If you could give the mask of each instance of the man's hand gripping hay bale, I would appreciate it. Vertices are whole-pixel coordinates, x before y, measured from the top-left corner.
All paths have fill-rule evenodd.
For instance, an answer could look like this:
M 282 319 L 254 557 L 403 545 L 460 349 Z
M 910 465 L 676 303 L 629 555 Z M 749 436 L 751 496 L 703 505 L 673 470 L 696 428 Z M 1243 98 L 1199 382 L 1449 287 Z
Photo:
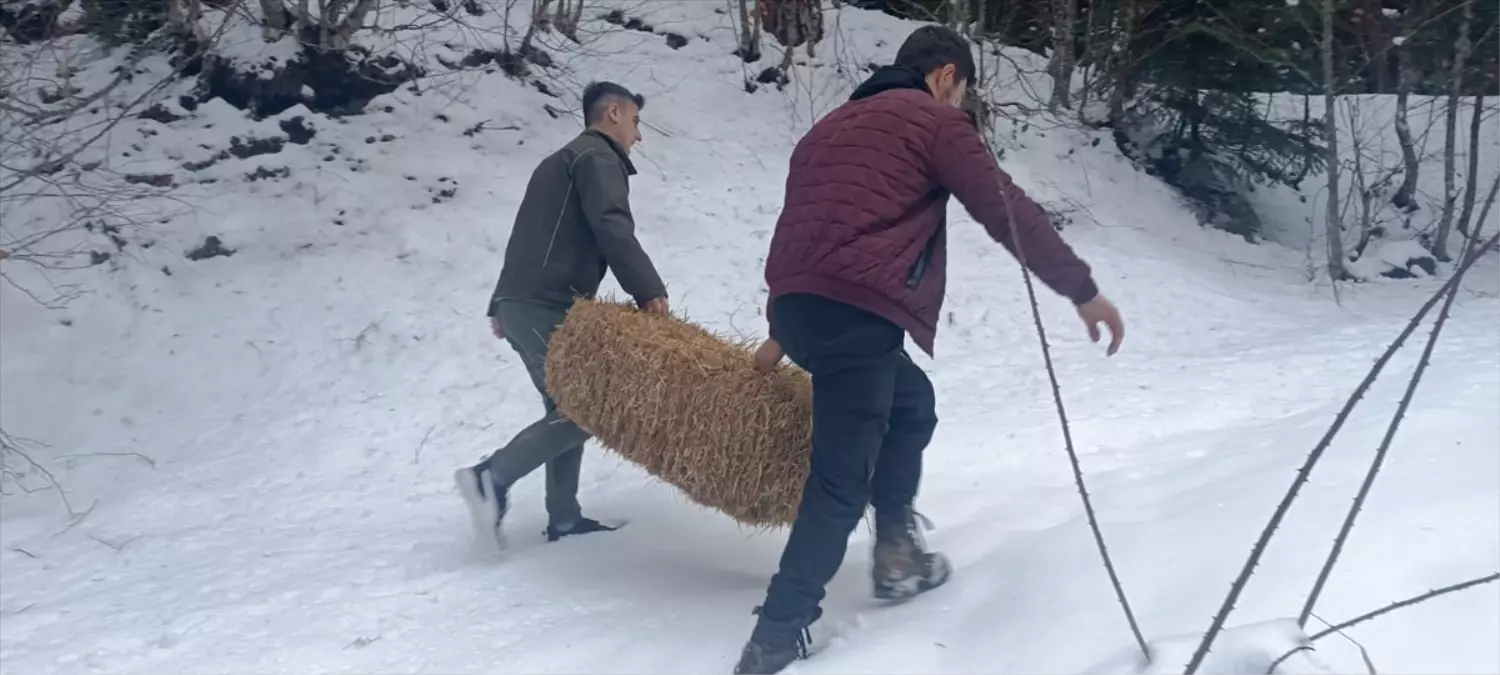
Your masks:
M 641 312 L 626 303 L 578 301 L 553 336 L 547 366 L 547 387 L 562 413 L 610 449 L 682 491 L 692 502 L 723 512 L 742 524 L 758 527 L 784 526 L 793 522 L 808 472 L 811 435 L 811 383 L 806 373 L 796 368 L 774 369 L 775 361 L 762 369 L 747 345 L 716 336 L 704 329 L 670 315 Z

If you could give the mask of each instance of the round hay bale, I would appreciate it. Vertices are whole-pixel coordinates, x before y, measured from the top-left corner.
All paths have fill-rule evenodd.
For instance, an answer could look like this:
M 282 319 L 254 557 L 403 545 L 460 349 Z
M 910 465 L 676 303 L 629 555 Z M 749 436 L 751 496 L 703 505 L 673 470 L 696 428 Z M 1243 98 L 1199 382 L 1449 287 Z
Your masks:
M 789 525 L 794 519 L 808 472 L 811 443 L 811 380 L 805 371 L 786 365 L 770 375 L 755 372 L 751 345 L 723 338 L 677 317 L 644 312 L 622 302 L 578 300 L 552 338 L 546 369 L 547 386 L 561 412 L 611 450 L 683 492 L 692 502 L 723 512 L 742 524 L 764 528 Z

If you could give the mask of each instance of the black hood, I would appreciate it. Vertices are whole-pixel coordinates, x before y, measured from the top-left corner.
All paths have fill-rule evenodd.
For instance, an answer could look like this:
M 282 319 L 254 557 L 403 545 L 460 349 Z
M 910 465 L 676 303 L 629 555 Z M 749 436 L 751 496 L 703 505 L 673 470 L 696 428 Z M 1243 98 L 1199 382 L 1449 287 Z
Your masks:
M 931 93 L 922 74 L 911 68 L 900 66 L 885 66 L 876 70 L 871 76 L 858 86 L 850 97 L 850 101 L 866 98 L 892 89 L 913 89 Z

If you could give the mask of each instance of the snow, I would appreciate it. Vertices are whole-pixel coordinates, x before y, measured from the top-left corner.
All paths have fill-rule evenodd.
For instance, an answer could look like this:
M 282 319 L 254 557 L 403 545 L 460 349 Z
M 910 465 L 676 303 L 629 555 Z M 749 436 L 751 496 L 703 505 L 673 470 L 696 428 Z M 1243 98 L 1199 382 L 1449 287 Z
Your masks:
M 648 97 L 631 196 L 643 244 L 658 263 L 680 313 L 718 330 L 763 335 L 761 264 L 785 179 L 786 158 L 801 129 L 847 96 L 865 62 L 889 60 L 912 24 L 853 8 L 829 11 L 830 38 L 787 88 L 745 93 L 743 81 L 779 55 L 748 66 L 731 55 L 735 32 L 709 2 L 620 6 L 689 42 L 677 51 L 656 36 L 590 20 L 585 50 L 548 36 L 564 67 L 553 98 L 498 74 L 460 73 L 380 97 L 361 115 L 330 119 L 297 107 L 260 122 L 216 99 L 187 112 L 174 104 L 187 85 L 157 93 L 181 121 L 126 120 L 92 156 L 101 175 L 170 172 L 178 188 L 131 202 L 133 244 L 100 266 L 42 273 L 16 259 L 0 262 L 12 284 L 0 286 L 0 424 L 60 480 L 78 519 L 32 473 L 7 481 L 0 526 L 0 671 L 18 672 L 730 672 L 786 534 L 754 534 L 688 502 L 635 467 L 591 445 L 581 495 L 588 514 L 632 521 L 621 531 L 544 544 L 540 477 L 519 483 L 507 529 L 514 549 L 499 563 L 470 556 L 467 516 L 451 485 L 452 469 L 485 455 L 540 412 L 537 397 L 513 353 L 490 336 L 482 314 L 515 209 L 533 163 L 578 132 L 577 119 L 542 109 L 574 110 L 583 81 L 615 77 Z M 1124 351 L 1107 360 L 1063 302 L 1042 290 L 1043 314 L 1081 460 L 1119 574 L 1156 658 L 1142 665 L 1093 546 L 1064 453 L 1018 266 L 954 203 L 948 296 L 936 359 L 919 358 L 937 385 L 941 423 L 928 455 L 918 508 L 938 524 L 927 540 L 956 562 L 952 583 L 902 607 L 881 608 L 868 596 L 868 531 L 858 530 L 814 632 L 816 655 L 788 672 L 1179 672 L 1294 472 L 1373 360 L 1447 276 L 1340 286 L 1311 281 L 1306 251 L 1203 230 L 1167 187 L 1129 166 L 1104 133 L 1037 125 L 1001 127 L 1006 169 L 1034 196 L 1073 219 L 1064 231 L 1129 322 Z M 1472 270 L 1379 480 L 1307 628 L 1314 630 L 1433 588 L 1489 573 L 1500 563 L 1499 270 L 1492 256 Z M 1277 535 L 1202 672 L 1242 672 L 1275 659 L 1301 639 L 1286 620 L 1300 609 L 1427 336 L 1422 328 L 1360 405 Z M 1491 584 L 1423 603 L 1326 638 L 1281 666 L 1287 672 L 1365 672 L 1356 639 L 1382 673 L 1500 671 L 1500 588 Z M 241 138 L 282 137 L 281 123 L 301 116 L 317 135 L 307 144 L 189 171 Z M 3 248 L 58 220 L 61 205 L 39 202 L 4 217 Z M 113 252 L 101 234 L 65 233 L 47 241 Z M 185 260 L 207 235 L 218 235 L 233 256 Z M 478 32 L 431 38 L 429 47 L 462 54 Z M 286 57 L 247 34 L 235 58 Z M 43 297 L 81 290 L 63 310 L 42 309 L 22 289 Z M 108 81 L 109 58 L 81 67 L 78 81 Z M 1321 208 L 1279 192 L 1285 214 Z

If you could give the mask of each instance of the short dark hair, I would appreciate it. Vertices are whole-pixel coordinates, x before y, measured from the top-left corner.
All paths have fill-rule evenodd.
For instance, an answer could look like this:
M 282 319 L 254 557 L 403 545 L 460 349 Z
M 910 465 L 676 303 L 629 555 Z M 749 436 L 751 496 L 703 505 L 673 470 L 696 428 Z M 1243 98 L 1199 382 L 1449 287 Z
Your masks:
M 953 29 L 940 25 L 926 25 L 917 29 L 903 42 L 896 55 L 894 65 L 911 68 L 925 76 L 945 65 L 954 64 L 959 80 L 969 83 L 975 82 L 976 66 L 967 40 Z
M 633 93 L 624 87 L 614 82 L 603 81 L 601 82 L 590 82 L 585 88 L 582 95 L 582 108 L 584 115 L 585 126 L 589 126 L 597 122 L 602 115 L 605 107 L 611 100 L 627 100 L 633 102 L 639 108 L 645 108 L 645 99 L 642 95 Z

